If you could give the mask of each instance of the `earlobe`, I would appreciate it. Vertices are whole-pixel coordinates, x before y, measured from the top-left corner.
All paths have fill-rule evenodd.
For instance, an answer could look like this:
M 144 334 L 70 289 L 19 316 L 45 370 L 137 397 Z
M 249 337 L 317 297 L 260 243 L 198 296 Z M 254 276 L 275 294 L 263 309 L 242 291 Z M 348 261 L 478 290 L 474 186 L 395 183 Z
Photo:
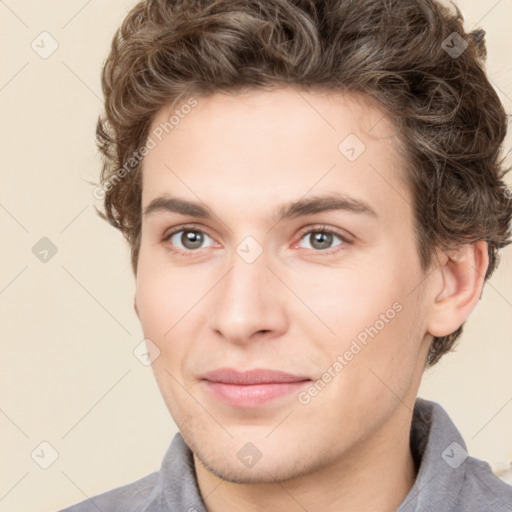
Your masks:
M 445 253 L 444 261 L 439 268 L 442 278 L 442 289 L 434 298 L 428 318 L 427 329 L 430 334 L 437 337 L 446 336 L 457 330 L 469 316 L 475 307 L 481 295 L 488 264 L 488 250 L 486 241 L 479 241 L 473 244 L 466 245 L 457 250 Z

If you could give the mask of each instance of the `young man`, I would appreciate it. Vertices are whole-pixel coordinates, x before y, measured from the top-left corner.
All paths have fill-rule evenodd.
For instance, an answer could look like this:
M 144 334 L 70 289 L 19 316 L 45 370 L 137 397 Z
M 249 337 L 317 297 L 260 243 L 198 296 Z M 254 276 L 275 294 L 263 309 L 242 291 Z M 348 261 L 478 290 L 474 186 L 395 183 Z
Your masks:
M 497 263 L 497 251 L 510 242 L 511 199 L 504 182 L 501 155 L 507 116 L 484 71 L 485 46 L 482 30 L 465 34 L 461 15 L 431 0 L 273 0 L 175 1 L 156 0 L 139 3 L 128 15 L 116 35 L 102 75 L 106 111 L 98 125 L 98 141 L 105 158 L 101 185 L 94 194 L 104 198 L 105 216 L 129 240 L 136 283 L 135 310 L 140 320 L 158 385 L 180 432 L 174 437 L 159 472 L 71 507 L 67 511 L 263 511 L 384 512 L 512 511 L 512 488 L 493 475 L 487 463 L 468 456 L 463 438 L 439 404 L 416 398 L 423 371 L 452 348 Z

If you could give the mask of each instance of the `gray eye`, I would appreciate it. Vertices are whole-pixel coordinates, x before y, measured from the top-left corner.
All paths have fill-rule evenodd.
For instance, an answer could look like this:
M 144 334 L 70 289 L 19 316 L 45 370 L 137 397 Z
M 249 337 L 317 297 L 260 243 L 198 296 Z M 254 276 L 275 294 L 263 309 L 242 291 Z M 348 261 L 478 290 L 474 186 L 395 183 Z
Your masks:
M 339 245 L 343 242 L 336 234 L 325 231 L 310 231 L 303 236 L 303 239 L 309 239 L 311 248 L 318 250 L 323 250 L 328 249 L 332 247 L 333 240 L 336 238 L 340 240 L 340 244 L 335 245 Z
M 169 239 L 171 243 L 181 249 L 185 249 L 192 250 L 200 248 L 205 241 L 205 237 L 210 238 L 204 233 L 198 230 L 182 229 L 182 230 L 175 232 Z

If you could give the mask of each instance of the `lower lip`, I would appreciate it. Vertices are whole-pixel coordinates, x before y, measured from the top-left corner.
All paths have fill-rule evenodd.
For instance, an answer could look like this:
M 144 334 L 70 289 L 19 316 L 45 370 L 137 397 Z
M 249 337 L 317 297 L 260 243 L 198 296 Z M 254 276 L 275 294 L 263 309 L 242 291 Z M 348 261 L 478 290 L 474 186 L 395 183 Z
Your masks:
M 281 383 L 256 384 L 252 385 L 239 385 L 208 381 L 204 380 L 205 384 L 208 390 L 218 399 L 230 405 L 237 407 L 258 407 L 279 397 L 296 392 L 312 381 L 305 381 Z

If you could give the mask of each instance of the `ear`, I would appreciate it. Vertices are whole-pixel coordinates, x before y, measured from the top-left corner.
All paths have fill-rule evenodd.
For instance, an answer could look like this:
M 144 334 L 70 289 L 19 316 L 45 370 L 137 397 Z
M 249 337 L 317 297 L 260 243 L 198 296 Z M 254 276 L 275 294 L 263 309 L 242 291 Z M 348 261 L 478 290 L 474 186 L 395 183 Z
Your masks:
M 473 244 L 464 245 L 460 250 L 445 253 L 441 265 L 437 270 L 441 273 L 442 283 L 442 288 L 436 295 L 427 319 L 427 332 L 436 337 L 446 336 L 457 330 L 471 314 L 481 296 L 485 276 L 489 263 L 487 242 L 481 240 Z

